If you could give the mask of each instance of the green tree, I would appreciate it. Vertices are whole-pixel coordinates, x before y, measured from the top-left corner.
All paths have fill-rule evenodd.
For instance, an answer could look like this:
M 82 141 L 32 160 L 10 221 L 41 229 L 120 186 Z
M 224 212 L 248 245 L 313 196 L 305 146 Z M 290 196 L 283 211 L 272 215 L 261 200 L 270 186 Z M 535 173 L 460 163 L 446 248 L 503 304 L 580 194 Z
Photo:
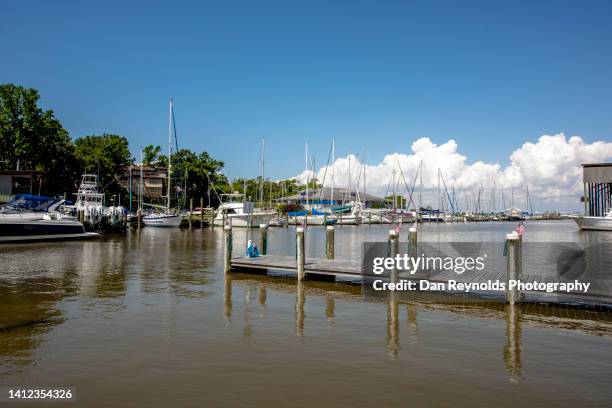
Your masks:
M 147 145 L 143 149 L 143 164 L 147 166 L 151 166 L 156 165 L 160 155 L 161 150 L 160 146 Z
M 103 134 L 101 135 L 90 135 L 75 140 L 75 153 L 79 166 L 80 172 L 98 175 L 98 181 L 102 191 L 112 194 L 118 194 L 122 192 L 120 185 L 117 180 L 117 176 L 122 165 L 131 164 L 133 160 L 128 146 L 128 142 L 126 138 L 118 135 L 110 134 Z
M 11 169 L 34 170 L 41 174 L 40 189 L 43 194 L 59 194 L 69 191 L 74 188 L 74 160 L 73 147 L 68 133 L 54 115 L 53 110 L 44 110 L 38 107 L 39 95 L 37 90 L 11 84 L 2 84 L 0 88 L 0 169 Z

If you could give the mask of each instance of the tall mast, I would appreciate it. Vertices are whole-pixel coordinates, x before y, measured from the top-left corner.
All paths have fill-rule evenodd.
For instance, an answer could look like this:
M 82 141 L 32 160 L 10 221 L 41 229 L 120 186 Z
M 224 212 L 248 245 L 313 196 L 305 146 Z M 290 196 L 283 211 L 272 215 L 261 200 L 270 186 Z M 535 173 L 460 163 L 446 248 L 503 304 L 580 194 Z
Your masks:
M 349 149 L 348 160 L 348 190 L 347 188 L 348 198 L 349 202 L 350 202 L 352 197 L 351 194 L 351 186 L 352 182 L 351 171 L 351 154 Z
M 142 210 L 143 198 L 143 151 L 141 146 L 141 156 L 140 167 L 139 188 L 139 209 Z
M 332 140 L 332 176 L 331 193 L 330 208 L 332 208 L 332 212 L 333 214 L 334 195 L 335 175 L 335 140 L 336 139 Z
M 170 209 L 171 193 L 171 162 L 172 146 L 171 148 L 172 140 L 172 120 L 173 106 L 173 102 L 174 101 L 170 100 L 169 105 L 169 113 L 168 148 L 168 157 L 167 186 L 167 206 L 168 210 Z
M 308 208 L 309 204 L 309 185 L 308 187 L 309 181 L 309 177 L 308 158 L 308 145 L 306 141 L 305 146 L 305 158 L 306 178 L 306 205 Z
M 392 175 L 393 191 L 393 200 L 392 209 L 396 209 L 396 190 L 395 173 L 396 173 L 395 166 L 392 171 Z
M 364 147 L 363 152 L 363 208 L 366 208 L 366 203 L 368 199 L 366 195 L 365 184 L 365 173 L 366 167 L 365 163 L 366 159 L 366 152 Z
M 265 167 L 264 169 L 265 163 L 265 140 L 263 137 L 261 141 L 260 164 L 260 180 L 259 197 L 260 207 L 264 206 L 263 205 L 264 197 L 264 187 Z

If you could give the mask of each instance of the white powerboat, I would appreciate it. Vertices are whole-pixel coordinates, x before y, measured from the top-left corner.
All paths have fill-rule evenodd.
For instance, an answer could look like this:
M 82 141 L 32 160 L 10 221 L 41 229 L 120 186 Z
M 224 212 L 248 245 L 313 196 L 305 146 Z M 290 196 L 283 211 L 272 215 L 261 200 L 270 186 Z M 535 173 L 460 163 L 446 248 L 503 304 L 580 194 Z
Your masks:
M 214 224 L 221 226 L 228 223 L 233 227 L 259 227 L 260 224 L 269 224 L 276 216 L 275 210 L 263 210 L 254 208 L 253 203 L 244 201 L 244 194 L 235 193 L 233 194 L 221 194 L 221 198 L 222 202 L 217 211 L 214 220 Z
M 0 242 L 13 242 L 68 239 L 89 238 L 99 235 L 85 231 L 83 224 L 72 217 L 63 216 L 58 210 L 65 200 L 42 196 L 28 195 L 18 195 L 6 205 L 0 207 Z
M 590 216 L 573 216 L 572 218 L 578 225 L 581 230 L 593 230 L 612 231 L 612 210 L 602 217 Z

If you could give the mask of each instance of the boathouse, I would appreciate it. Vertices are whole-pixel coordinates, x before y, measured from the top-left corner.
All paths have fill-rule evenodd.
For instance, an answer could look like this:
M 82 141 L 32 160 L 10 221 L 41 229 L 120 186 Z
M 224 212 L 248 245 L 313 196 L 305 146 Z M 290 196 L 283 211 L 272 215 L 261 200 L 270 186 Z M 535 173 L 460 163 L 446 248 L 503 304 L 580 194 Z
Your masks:
M 595 164 L 582 164 L 583 170 L 583 174 L 584 194 L 581 200 L 584 204 L 584 212 L 586 216 L 602 216 L 612 209 L 612 163 L 599 163 Z

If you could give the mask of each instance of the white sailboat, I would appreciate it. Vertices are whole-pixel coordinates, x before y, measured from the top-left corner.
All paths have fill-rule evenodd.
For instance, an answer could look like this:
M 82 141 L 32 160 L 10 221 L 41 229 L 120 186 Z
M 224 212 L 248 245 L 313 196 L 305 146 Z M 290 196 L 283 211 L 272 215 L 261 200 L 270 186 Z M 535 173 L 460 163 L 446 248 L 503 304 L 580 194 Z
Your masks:
M 149 206 L 158 208 L 160 211 L 144 216 L 142 220 L 145 226 L 154 227 L 179 227 L 182 221 L 182 215 L 172 213 L 170 210 L 171 196 L 171 166 L 173 117 L 173 101 L 171 100 L 169 104 L 169 125 L 168 154 L 167 189 L 167 204 L 165 207 L 148 204 Z

